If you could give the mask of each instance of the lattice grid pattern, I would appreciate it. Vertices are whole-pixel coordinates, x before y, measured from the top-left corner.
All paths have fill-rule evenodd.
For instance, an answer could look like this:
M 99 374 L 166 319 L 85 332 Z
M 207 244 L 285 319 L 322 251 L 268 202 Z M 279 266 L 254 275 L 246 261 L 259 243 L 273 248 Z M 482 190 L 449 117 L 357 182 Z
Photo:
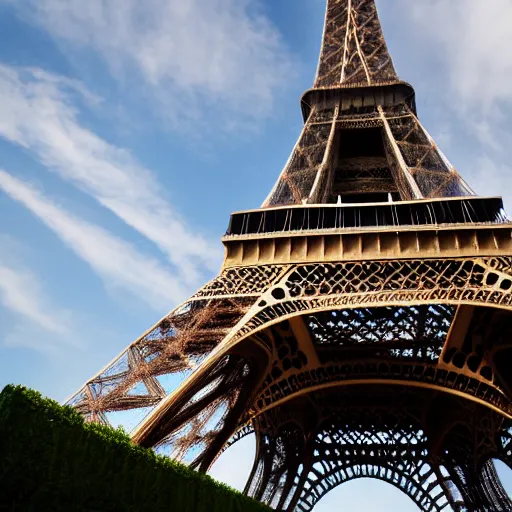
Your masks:
M 393 137 L 410 172 L 418 185 L 423 197 L 451 197 L 473 195 L 472 190 L 467 186 L 453 167 L 439 150 L 435 143 L 422 126 L 416 116 L 409 110 L 409 115 L 391 119 L 389 123 Z
M 315 87 L 336 86 L 350 84 L 371 84 L 377 82 L 389 82 L 397 79 L 391 58 L 388 52 L 381 28 L 376 8 L 373 0 L 328 0 L 324 36 L 317 77 L 315 81 Z
M 294 150 L 274 189 L 266 202 L 269 205 L 294 203 L 299 204 L 308 197 L 312 188 L 325 155 L 332 122 L 332 117 L 328 123 L 315 123 L 308 121 Z
M 131 346 L 97 376 L 87 383 L 68 403 L 73 406 L 90 420 L 108 423 L 106 413 L 155 406 L 168 394 L 161 383 L 163 377 L 188 375 L 214 349 L 249 308 L 252 303 L 251 298 L 235 298 L 194 301 L 185 304 L 163 319 L 147 334 Z
M 379 350 L 380 356 L 384 347 L 391 349 L 391 355 L 398 351 L 402 356 L 427 361 L 437 361 L 440 354 L 453 318 L 454 310 L 453 306 L 437 305 L 430 306 L 373 308 L 338 310 L 321 312 L 307 316 L 306 321 L 312 334 L 316 346 L 321 349 L 350 349 L 371 346 Z M 333 354 L 329 352 L 329 357 L 332 358 Z
M 511 509 L 512 503 L 501 486 L 490 459 L 500 453 L 502 458 L 504 447 L 493 442 L 495 429 L 505 424 L 500 416 L 475 405 L 453 399 L 429 402 L 422 394 L 411 390 L 377 391 L 372 399 L 361 388 L 350 392 L 316 392 L 309 395 L 307 401 L 289 403 L 262 415 L 256 421 L 256 435 L 260 438 L 254 467 L 246 492 L 278 509 L 309 512 L 322 496 L 338 485 L 356 478 L 367 477 L 377 478 L 396 486 L 413 499 L 422 512 L 454 511 L 458 512 L 485 511 L 504 512 Z M 463 429 L 456 425 L 442 433 L 430 421 L 441 420 L 448 423 L 462 414 L 467 415 Z M 473 466 L 473 453 L 481 457 L 482 465 Z M 437 442 L 441 448 L 435 454 L 431 452 Z

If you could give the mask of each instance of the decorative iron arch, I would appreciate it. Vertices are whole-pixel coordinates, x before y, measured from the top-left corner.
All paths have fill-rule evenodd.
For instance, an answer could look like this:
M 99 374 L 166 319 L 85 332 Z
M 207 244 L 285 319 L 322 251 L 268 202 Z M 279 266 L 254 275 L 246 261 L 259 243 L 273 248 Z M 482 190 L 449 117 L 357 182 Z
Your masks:
M 411 487 L 403 488 L 397 484 L 397 479 L 387 477 L 390 472 L 397 477 L 400 482 L 404 481 L 411 482 L 406 476 L 391 468 L 385 468 L 386 477 L 378 476 L 378 471 L 384 467 L 377 467 L 377 472 L 374 474 L 362 474 L 345 479 L 337 484 L 330 486 L 321 493 L 311 506 L 305 506 L 304 502 L 299 502 L 296 507 L 297 512 L 308 512 L 314 509 L 318 502 L 336 488 L 351 481 L 362 479 L 372 479 L 382 481 L 393 486 L 400 491 L 414 502 L 422 512 L 441 512 L 446 509 L 444 504 L 441 505 L 437 504 L 427 491 L 416 485 L 411 485 Z
M 355 479 L 367 477 L 381 480 L 397 488 L 414 501 L 422 512 L 441 512 L 447 503 L 456 505 L 457 498 L 447 491 L 450 480 L 449 474 L 443 475 L 439 468 L 431 466 L 428 462 L 428 440 L 415 411 L 409 411 L 409 414 L 380 418 L 384 423 L 372 420 L 373 412 L 368 411 L 347 422 L 339 412 L 334 413 L 335 417 L 326 419 L 318 429 L 311 447 L 308 473 L 303 481 L 302 490 L 294 509 L 300 512 L 309 512 L 323 496 L 338 486 Z

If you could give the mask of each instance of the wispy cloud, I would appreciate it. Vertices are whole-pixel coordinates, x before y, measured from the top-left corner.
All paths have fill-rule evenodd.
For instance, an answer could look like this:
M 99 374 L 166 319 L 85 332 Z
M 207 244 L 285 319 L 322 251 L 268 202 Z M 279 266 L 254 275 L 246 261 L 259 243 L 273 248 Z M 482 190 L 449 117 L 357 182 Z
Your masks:
M 479 194 L 491 196 L 502 195 L 507 196 L 512 199 L 510 192 L 512 189 L 512 167 L 509 162 L 505 162 L 493 155 L 488 154 L 484 154 L 476 159 L 471 170 L 475 181 L 479 184 Z M 505 205 L 510 214 L 512 205 L 509 201 Z
M 101 102 L 79 82 L 50 74 L 38 69 L 22 70 L 0 65 L 0 136 L 29 150 L 50 170 L 78 186 L 132 227 L 156 244 L 176 267 L 177 273 L 184 281 L 195 284 L 203 270 L 213 271 L 218 269 L 220 258 L 219 247 L 194 234 L 167 201 L 154 175 L 135 160 L 128 150 L 114 146 L 80 124 L 78 117 L 78 103 L 75 92 L 89 103 Z
M 28 209 L 53 231 L 61 240 L 93 269 L 96 273 L 102 277 L 106 284 L 127 290 L 157 309 L 161 310 L 163 306 L 183 300 L 190 290 L 184 288 L 180 280 L 157 260 L 139 252 L 131 245 L 98 226 L 80 219 L 43 196 L 41 192 L 0 169 L 0 189 Z
M 416 2 L 409 7 L 417 21 L 430 31 L 434 25 L 433 38 L 442 43 L 448 67 L 451 88 L 460 95 L 460 99 L 471 109 L 481 109 L 485 112 L 491 111 L 501 101 L 512 102 L 512 92 L 510 86 L 512 79 L 512 32 L 509 27 L 512 16 L 512 3 L 508 0 L 452 0 L 448 2 Z
M 54 355 L 65 348 L 75 350 L 82 347 L 82 341 L 80 336 L 74 328 L 76 324 L 76 316 L 70 311 L 57 306 L 48 293 L 47 284 L 42 281 L 38 275 L 24 265 L 22 254 L 25 249 L 18 241 L 7 235 L 0 233 L 0 245 L 2 249 L 0 256 L 0 307 L 2 319 L 0 345 L 13 348 L 29 348 L 45 354 Z
M 42 292 L 37 277 L 27 270 L 4 265 L 0 260 L 0 300 L 3 306 L 18 315 L 35 324 L 42 329 L 58 334 L 63 334 L 69 331 L 62 318 L 60 313 L 53 311 L 46 298 Z
M 459 0 L 424 2 L 408 2 L 401 0 L 405 5 L 401 12 L 413 25 L 417 37 L 425 38 L 429 44 L 424 46 L 424 51 L 437 56 L 447 77 L 446 92 L 451 95 L 449 104 L 468 122 L 472 122 L 484 142 L 489 142 L 490 122 L 503 120 L 503 106 L 512 106 L 512 32 L 509 27 L 512 16 L 512 3 L 508 0 Z
M 414 33 L 414 39 L 422 43 L 416 47 L 415 59 L 427 66 L 435 63 L 435 68 L 429 69 L 425 77 L 439 98 L 444 110 L 444 118 L 449 124 L 449 130 L 458 136 L 458 143 L 452 148 L 459 151 L 458 160 L 465 163 L 466 169 L 460 169 L 477 192 L 485 194 L 503 194 L 506 206 L 512 199 L 512 195 L 507 186 L 512 135 L 509 121 L 512 111 L 512 35 L 510 27 L 512 16 L 512 3 L 508 0 L 459 0 L 419 2 L 399 0 L 400 7 L 394 6 L 397 13 L 402 19 L 402 26 L 407 27 Z
M 204 106 L 205 101 L 213 107 L 243 114 L 246 119 L 269 114 L 276 94 L 284 85 L 292 70 L 290 53 L 286 48 L 277 29 L 265 15 L 259 0 L 148 0 L 125 0 L 118 2 L 103 0 L 66 0 L 20 0 L 17 5 L 26 18 L 43 27 L 56 38 L 67 42 L 63 51 L 68 52 L 77 47 L 92 49 L 104 58 L 116 77 L 120 78 L 133 87 L 134 81 L 151 89 L 151 95 L 170 107 L 169 114 L 178 112 L 180 116 L 199 115 L 197 99 Z

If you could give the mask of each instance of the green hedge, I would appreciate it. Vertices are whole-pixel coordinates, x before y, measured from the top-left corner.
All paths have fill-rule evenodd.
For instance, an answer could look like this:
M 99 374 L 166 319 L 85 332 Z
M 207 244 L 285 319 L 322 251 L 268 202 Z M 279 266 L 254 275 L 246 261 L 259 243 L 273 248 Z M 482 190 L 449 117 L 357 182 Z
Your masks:
M 37 392 L 18 386 L 7 386 L 0 394 L 0 510 L 19 511 L 84 511 L 93 512 L 114 511 L 247 512 L 269 512 L 269 508 L 206 476 L 148 450 L 131 444 L 129 437 L 122 431 L 95 424 L 87 424 L 73 409 L 44 398 Z

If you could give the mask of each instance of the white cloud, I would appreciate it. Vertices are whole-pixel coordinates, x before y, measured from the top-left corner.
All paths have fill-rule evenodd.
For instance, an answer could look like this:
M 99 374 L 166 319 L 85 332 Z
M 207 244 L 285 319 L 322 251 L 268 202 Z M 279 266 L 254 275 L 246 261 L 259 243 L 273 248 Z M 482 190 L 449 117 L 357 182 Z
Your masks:
M 0 234 L 0 241 L 2 249 L 0 256 L 0 304 L 4 309 L 2 313 L 3 321 L 1 343 L 7 347 L 20 347 L 29 348 L 44 353 L 54 355 L 65 347 L 81 348 L 81 338 L 73 328 L 76 319 L 73 313 L 56 306 L 46 292 L 44 285 L 37 275 L 20 264 L 20 254 L 24 249 L 18 242 L 7 235 Z
M 26 207 L 52 230 L 56 233 L 58 237 L 110 285 L 127 290 L 157 309 L 162 310 L 162 304 L 175 303 L 185 298 L 189 290 L 185 289 L 180 281 L 155 259 L 137 251 L 134 247 L 100 227 L 78 218 L 45 198 L 39 191 L 17 179 L 0 169 L 0 188 L 12 198 Z
M 487 154 L 484 154 L 476 159 L 471 170 L 472 174 L 473 180 L 478 183 L 478 189 L 480 194 L 490 196 L 503 195 L 507 198 L 512 199 L 511 193 L 512 189 L 512 168 L 509 162 L 504 163 L 493 157 Z M 511 201 L 505 201 L 505 207 L 512 205 Z
M 406 19 L 412 23 L 416 36 L 429 42 L 421 50 L 432 55 L 436 54 L 448 79 L 445 90 L 448 95 L 447 102 L 467 123 L 472 125 L 475 134 L 483 143 L 496 146 L 493 132 L 493 123 L 503 121 L 503 107 L 512 107 L 512 32 L 509 27 L 512 16 L 512 3 L 508 0 L 461 0 L 418 2 L 404 2 L 404 7 L 401 11 Z M 440 70 L 434 71 L 439 78 Z
M 440 56 L 446 61 L 451 87 L 461 98 L 454 97 L 454 101 L 463 100 L 468 107 L 489 111 L 500 101 L 512 102 L 512 93 L 510 87 L 512 80 L 512 32 L 509 27 L 512 16 L 512 3 L 508 0 L 459 0 L 441 1 L 437 0 L 428 2 L 408 2 L 404 11 L 436 46 L 427 48 L 429 52 L 442 50 Z
M 53 75 L 37 69 L 22 70 L 0 65 L 0 136 L 29 150 L 48 168 L 93 196 L 97 201 L 113 212 L 129 225 L 154 242 L 169 258 L 176 267 L 180 276 L 188 283 L 196 283 L 202 270 L 216 271 L 220 263 L 220 249 L 192 232 L 167 201 L 154 175 L 137 163 L 128 150 L 113 146 L 79 123 L 77 109 L 73 93 L 77 92 L 89 102 L 97 104 L 100 100 L 87 91 L 79 81 Z
M 17 269 L 7 266 L 0 262 L 0 300 L 4 307 L 21 316 L 45 330 L 58 334 L 64 334 L 69 330 L 60 317 L 58 312 L 52 311 L 41 291 L 39 282 L 33 274 L 25 270 Z
M 196 99 L 201 98 L 222 109 L 241 112 L 245 117 L 265 115 L 271 112 L 274 95 L 283 85 L 291 72 L 290 57 L 277 30 L 262 12 L 259 0 L 125 0 L 121 1 L 101 0 L 66 0 L 20 0 L 19 6 L 27 19 L 43 27 L 55 37 L 66 42 L 63 51 L 70 52 L 70 46 L 90 48 L 102 56 L 116 75 L 131 87 L 135 86 L 132 78 L 152 89 L 151 96 L 156 96 L 183 116 L 196 108 Z
M 399 0 L 400 8 L 393 5 L 403 27 L 407 27 L 414 49 L 413 59 L 426 70 L 423 75 L 428 87 L 438 96 L 439 112 L 429 112 L 434 122 L 442 116 L 443 129 L 447 128 L 455 135 L 450 153 L 454 159 L 464 163 L 464 167 L 459 170 L 477 193 L 488 195 L 504 194 L 506 207 L 512 197 L 507 186 L 510 169 L 509 163 L 512 138 L 509 119 L 512 114 L 512 33 L 509 26 L 512 15 L 512 3 L 508 0 L 432 0 L 424 2 L 411 2 L 407 0 Z

